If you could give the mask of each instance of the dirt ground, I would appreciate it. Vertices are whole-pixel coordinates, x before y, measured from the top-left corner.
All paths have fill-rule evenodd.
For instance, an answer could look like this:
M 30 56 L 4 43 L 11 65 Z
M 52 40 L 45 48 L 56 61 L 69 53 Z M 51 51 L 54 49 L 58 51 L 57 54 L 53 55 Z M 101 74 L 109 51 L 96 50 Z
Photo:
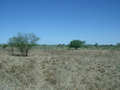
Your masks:
M 0 90 L 120 90 L 120 51 L 108 50 L 44 50 L 31 50 L 28 57 L 14 56 L 10 55 L 8 51 L 9 50 L 2 50 L 1 48 L 0 53 Z

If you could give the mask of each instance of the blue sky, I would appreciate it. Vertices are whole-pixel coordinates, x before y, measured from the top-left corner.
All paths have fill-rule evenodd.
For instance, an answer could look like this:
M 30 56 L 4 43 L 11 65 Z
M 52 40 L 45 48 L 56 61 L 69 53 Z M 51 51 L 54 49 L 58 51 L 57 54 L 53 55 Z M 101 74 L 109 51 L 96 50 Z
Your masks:
M 37 43 L 42 44 L 69 44 L 70 41 L 77 39 L 86 41 L 87 44 L 96 44 L 94 43 L 103 44 L 115 44 L 119 42 L 120 42 L 120 0 L 0 0 L 0 43 L 7 43 L 8 39 L 9 38 L 15 36 L 18 32 L 29 33 L 33 33 L 40 37 L 42 39 Z

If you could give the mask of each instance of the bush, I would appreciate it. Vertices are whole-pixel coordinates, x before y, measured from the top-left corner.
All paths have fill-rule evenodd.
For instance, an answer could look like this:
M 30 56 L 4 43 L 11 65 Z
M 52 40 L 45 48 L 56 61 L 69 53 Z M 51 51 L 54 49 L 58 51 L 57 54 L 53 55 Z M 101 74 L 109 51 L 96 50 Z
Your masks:
M 3 44 L 2 47 L 4 49 L 8 47 L 8 44 Z
M 13 52 L 13 47 L 15 47 L 19 49 L 21 53 L 21 55 L 29 56 L 28 55 L 28 53 L 31 48 L 36 45 L 36 43 L 40 38 L 35 35 L 36 34 L 30 33 L 26 34 L 22 33 L 18 33 L 17 36 L 13 37 L 8 40 L 8 44 L 12 47 L 11 48 Z
M 85 43 L 85 41 L 75 40 L 74 40 L 70 42 L 69 47 L 71 48 L 75 48 L 77 51 L 77 47 L 78 48 L 82 47 Z

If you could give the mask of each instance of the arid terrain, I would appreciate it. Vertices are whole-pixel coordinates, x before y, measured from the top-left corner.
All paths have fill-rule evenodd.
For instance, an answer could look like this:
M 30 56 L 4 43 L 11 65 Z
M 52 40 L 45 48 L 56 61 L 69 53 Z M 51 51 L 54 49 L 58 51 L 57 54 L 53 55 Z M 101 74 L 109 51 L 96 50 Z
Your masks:
M 29 52 L 29 57 L 13 56 L 9 54 L 8 50 L 0 49 L 0 90 L 120 90 L 120 51 L 114 50 L 84 50 L 86 49 L 80 50 L 44 50 L 34 49 Z

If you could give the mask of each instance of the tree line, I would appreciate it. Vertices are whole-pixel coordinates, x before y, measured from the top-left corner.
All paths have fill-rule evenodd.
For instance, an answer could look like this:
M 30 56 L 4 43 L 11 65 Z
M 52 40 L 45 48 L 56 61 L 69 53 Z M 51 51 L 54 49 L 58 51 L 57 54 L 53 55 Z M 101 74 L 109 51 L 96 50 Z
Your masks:
M 14 49 L 18 49 L 21 54 L 21 56 L 28 56 L 28 53 L 30 49 L 32 49 L 33 46 L 34 48 L 37 44 L 38 46 L 37 41 L 41 39 L 40 38 L 34 34 L 32 33 L 17 33 L 17 35 L 8 39 L 8 43 L 6 44 L 0 44 L 1 47 L 2 45 L 2 48 L 6 48 L 6 47 L 10 46 L 13 56 L 14 54 Z M 100 45 L 97 43 L 93 44 L 95 45 L 91 45 L 87 44 L 87 46 L 85 41 L 77 40 L 73 40 L 67 45 L 61 44 L 57 45 L 57 47 L 61 47 L 61 48 L 65 46 L 69 48 L 69 49 L 74 48 L 75 48 L 76 51 L 78 48 L 86 48 L 95 46 L 93 47 L 97 48 L 104 47 L 104 48 L 108 47 L 106 48 L 110 47 L 114 47 L 117 48 L 115 47 L 120 47 L 120 43 L 118 43 L 115 45 L 110 44 L 112 45 Z M 43 48 L 45 49 L 47 46 L 48 45 L 43 45 L 42 49 Z

